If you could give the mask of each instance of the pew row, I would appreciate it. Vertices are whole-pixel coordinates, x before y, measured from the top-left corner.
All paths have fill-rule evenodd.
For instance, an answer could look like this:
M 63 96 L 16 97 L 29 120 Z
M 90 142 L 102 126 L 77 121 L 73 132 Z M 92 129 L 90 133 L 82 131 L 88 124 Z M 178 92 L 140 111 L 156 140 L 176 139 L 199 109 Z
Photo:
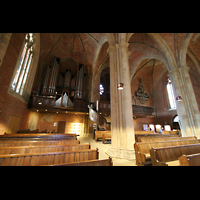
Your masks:
M 170 164 L 172 164 L 174 166 L 178 165 L 178 161 L 179 159 L 183 154 L 188 155 L 193 154 L 200 153 L 200 144 L 192 144 L 188 145 L 172 146 L 167 147 L 157 148 L 152 148 L 150 151 L 152 163 L 153 166 L 167 166 Z M 166 163 L 172 161 L 177 161 L 173 163 Z
M 200 166 L 200 153 L 196 154 L 188 155 L 182 155 L 179 159 L 179 165 L 182 166 Z
M 45 146 L 43 145 L 49 146 L 66 145 L 76 145 L 80 144 L 80 141 L 78 140 L 55 140 L 51 141 L 53 140 L 48 141 L 42 140 L 43 141 L 27 140 L 14 140 L 8 139 L 6 140 L 0 140 L 0 147 L 7 147 L 28 146 Z
M 111 135 L 111 131 L 95 131 L 95 141 L 97 142 L 98 139 L 102 139 L 104 133 L 110 133 Z
M 79 144 L 75 145 L 68 145 L 50 146 L 27 146 L 9 147 L 0 147 L 0 155 L 13 154 L 19 154 L 36 153 L 43 153 L 54 152 L 71 151 L 83 150 L 87 149 L 91 149 L 91 145 L 89 144 Z
M 18 154 L 0 155 L 0 166 L 36 166 L 49 165 L 66 163 L 71 163 L 85 161 L 99 159 L 99 153 L 98 148 L 95 150 L 90 149 L 88 150 L 82 150 L 66 152 L 56 152 L 46 153 Z
M 111 142 L 111 132 L 109 131 L 110 132 L 106 131 L 107 132 L 103 131 L 106 132 L 102 134 L 102 142 L 105 143 L 105 140 L 110 140 Z
M 163 141 L 178 140 L 182 140 L 193 139 L 197 139 L 197 137 L 193 136 L 189 137 L 177 137 L 179 138 L 175 137 L 142 137 L 138 138 L 138 142 L 150 142 L 159 141 Z
M 108 159 L 95 160 L 85 161 L 80 162 L 68 163 L 59 164 L 51 165 L 45 165 L 48 166 L 113 166 L 112 158 L 109 157 Z
M 34 133 L 30 134 L 8 134 L 0 135 L 0 140 L 7 139 L 9 138 L 10 139 L 14 140 L 21 139 L 25 140 L 30 139 L 43 140 L 41 139 L 50 140 L 60 140 L 64 139 L 71 140 L 75 140 L 77 139 L 77 135 L 75 134 L 37 134 Z
M 146 142 L 135 142 L 134 146 L 135 152 L 136 161 L 136 165 L 138 165 L 142 166 L 145 162 L 145 161 L 150 160 L 150 152 L 151 148 L 167 147 L 170 146 L 178 146 L 182 145 L 195 144 L 200 143 L 200 139 L 194 139 L 182 140 L 178 140 L 178 137 L 177 140 L 164 141 Z
M 180 136 L 168 134 L 161 135 L 163 134 L 153 133 L 155 134 L 135 134 L 135 141 L 138 142 L 140 141 L 140 138 L 145 137 L 155 137 L 153 138 L 160 137 L 164 137 L 162 138 L 169 137 L 174 137 L 179 138 Z

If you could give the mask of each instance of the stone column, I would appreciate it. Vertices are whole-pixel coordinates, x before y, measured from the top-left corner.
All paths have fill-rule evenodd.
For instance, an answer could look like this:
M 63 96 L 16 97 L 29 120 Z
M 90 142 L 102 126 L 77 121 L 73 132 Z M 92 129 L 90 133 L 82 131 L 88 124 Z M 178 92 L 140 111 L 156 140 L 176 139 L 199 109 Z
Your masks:
M 193 88 L 189 74 L 189 67 L 185 66 L 186 67 L 180 67 L 169 71 L 170 78 L 172 79 L 173 87 L 175 98 L 180 95 L 183 99 L 182 101 L 176 101 L 177 112 L 179 117 L 179 123 L 181 128 L 182 136 L 195 136 L 200 139 L 200 132 L 199 134 L 200 128 L 200 115 L 198 106 Z
M 134 129 L 133 120 L 132 103 L 131 94 L 130 77 L 128 57 L 128 43 L 122 42 L 114 46 L 110 46 L 108 50 L 110 57 L 110 76 L 111 98 L 111 127 L 112 147 L 106 152 L 109 156 L 113 157 L 126 159 L 131 160 L 135 159 L 135 155 L 133 145 L 135 141 L 134 138 Z M 117 84 L 121 82 L 124 84 L 124 90 L 117 90 Z

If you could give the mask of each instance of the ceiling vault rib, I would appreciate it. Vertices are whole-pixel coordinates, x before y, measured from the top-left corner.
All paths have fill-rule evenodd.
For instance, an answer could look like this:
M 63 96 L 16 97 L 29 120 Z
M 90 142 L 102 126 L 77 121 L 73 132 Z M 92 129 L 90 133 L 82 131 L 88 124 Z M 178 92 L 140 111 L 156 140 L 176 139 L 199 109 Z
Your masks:
M 77 34 L 78 36 L 82 46 L 84 53 L 86 61 L 86 65 L 88 66 L 88 62 L 87 57 L 84 46 L 83 42 L 78 32 Z
M 145 65 L 154 60 L 156 59 L 151 59 L 148 61 L 137 70 L 132 78 L 132 81 L 140 69 L 142 69 Z
M 70 54 L 71 58 L 73 56 L 74 44 L 75 33 L 73 33 L 72 46 L 72 48 Z
M 54 45 L 49 53 L 45 62 L 45 66 L 47 62 L 52 53 L 59 42 L 63 37 L 66 33 L 63 33 Z
M 100 42 L 89 33 L 85 33 L 88 35 L 94 40 L 96 40 L 94 41 L 98 43 Z

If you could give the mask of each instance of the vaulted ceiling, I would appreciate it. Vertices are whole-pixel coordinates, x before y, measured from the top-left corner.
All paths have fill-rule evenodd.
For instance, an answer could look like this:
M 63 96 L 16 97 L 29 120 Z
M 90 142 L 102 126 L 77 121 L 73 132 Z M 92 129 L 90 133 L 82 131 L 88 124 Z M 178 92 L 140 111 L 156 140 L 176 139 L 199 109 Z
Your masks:
M 87 66 L 88 73 L 91 73 L 92 65 L 98 44 L 101 39 L 101 38 L 105 36 L 105 33 L 41 33 L 41 38 L 40 36 L 41 44 L 40 55 L 39 66 L 42 70 L 54 56 L 62 59 L 61 60 L 65 59 L 63 58 L 68 58 L 70 57 L 74 59 L 85 66 Z

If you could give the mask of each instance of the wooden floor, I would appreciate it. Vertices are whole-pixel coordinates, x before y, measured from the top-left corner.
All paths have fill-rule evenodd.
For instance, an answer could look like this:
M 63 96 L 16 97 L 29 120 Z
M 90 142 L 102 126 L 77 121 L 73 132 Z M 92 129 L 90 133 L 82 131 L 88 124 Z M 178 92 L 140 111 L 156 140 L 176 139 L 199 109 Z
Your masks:
M 81 136 L 77 137 L 78 141 L 79 139 L 81 144 L 86 143 L 90 143 L 91 145 L 91 149 L 94 149 L 99 148 L 99 159 L 107 159 L 108 157 L 109 156 L 105 153 L 107 150 L 107 149 L 111 148 L 111 144 L 106 143 L 104 144 L 103 145 L 102 140 L 98 140 L 96 143 L 95 141 L 92 137 L 91 133 L 88 137 L 85 137 Z M 113 166 L 138 166 L 135 164 L 136 162 L 135 160 L 131 161 L 124 159 L 112 158 L 113 164 Z

